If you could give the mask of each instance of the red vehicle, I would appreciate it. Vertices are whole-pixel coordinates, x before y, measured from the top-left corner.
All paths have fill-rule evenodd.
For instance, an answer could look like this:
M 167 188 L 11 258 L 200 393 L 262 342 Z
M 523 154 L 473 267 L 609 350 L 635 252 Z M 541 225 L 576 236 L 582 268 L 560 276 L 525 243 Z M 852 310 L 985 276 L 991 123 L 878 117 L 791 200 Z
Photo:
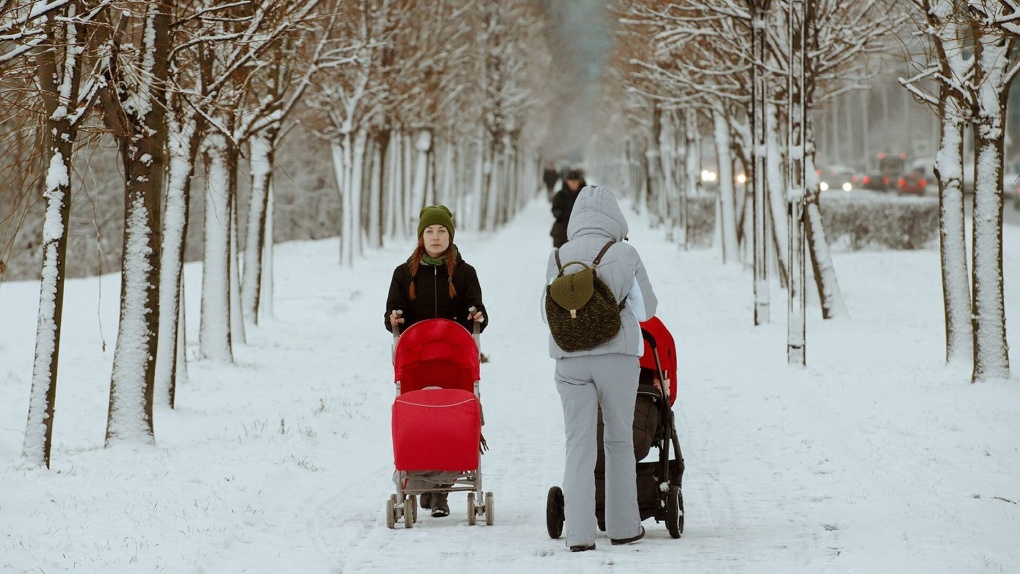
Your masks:
M 902 175 L 898 178 L 896 187 L 900 195 L 924 195 L 926 192 L 927 182 L 923 175 L 919 172 L 911 172 Z

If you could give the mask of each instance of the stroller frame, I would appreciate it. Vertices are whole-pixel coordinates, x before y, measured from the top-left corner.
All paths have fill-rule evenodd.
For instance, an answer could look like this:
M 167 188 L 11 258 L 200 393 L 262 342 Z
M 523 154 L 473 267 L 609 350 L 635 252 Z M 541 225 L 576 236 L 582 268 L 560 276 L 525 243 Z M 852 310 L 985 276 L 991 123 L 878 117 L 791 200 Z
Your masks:
M 386 519 L 388 528 L 395 528 L 397 521 L 403 521 L 405 528 L 412 528 L 417 519 L 418 496 L 427 493 L 442 493 L 467 492 L 468 525 L 475 525 L 479 516 L 484 516 L 487 526 L 494 523 L 493 492 L 483 492 L 482 455 L 484 444 L 483 438 L 476 468 L 459 472 L 450 470 L 424 471 L 396 470 L 394 474 L 396 493 L 391 495 L 386 503 Z M 475 344 L 475 349 L 480 359 L 480 328 L 476 322 L 471 334 Z M 395 325 L 392 329 L 393 335 L 393 358 L 395 363 L 396 359 L 397 342 L 400 336 L 399 328 Z M 480 402 L 480 379 L 475 379 L 472 384 L 473 394 Z M 401 381 L 397 379 L 395 383 L 396 398 L 402 395 Z M 432 485 L 415 487 L 408 486 L 411 480 Z M 479 422 L 484 426 L 484 414 Z

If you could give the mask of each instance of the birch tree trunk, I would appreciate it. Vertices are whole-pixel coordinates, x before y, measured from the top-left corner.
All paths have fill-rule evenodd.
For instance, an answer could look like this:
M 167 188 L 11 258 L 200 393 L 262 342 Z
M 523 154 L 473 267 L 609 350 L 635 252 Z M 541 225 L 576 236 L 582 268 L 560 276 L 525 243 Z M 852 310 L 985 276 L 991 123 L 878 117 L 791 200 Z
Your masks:
M 229 293 L 230 287 L 230 229 L 229 170 L 227 159 L 227 140 L 221 133 L 210 133 L 206 138 L 203 152 L 205 167 L 204 247 L 200 331 L 200 355 L 204 358 L 220 362 L 233 362 L 232 348 Z

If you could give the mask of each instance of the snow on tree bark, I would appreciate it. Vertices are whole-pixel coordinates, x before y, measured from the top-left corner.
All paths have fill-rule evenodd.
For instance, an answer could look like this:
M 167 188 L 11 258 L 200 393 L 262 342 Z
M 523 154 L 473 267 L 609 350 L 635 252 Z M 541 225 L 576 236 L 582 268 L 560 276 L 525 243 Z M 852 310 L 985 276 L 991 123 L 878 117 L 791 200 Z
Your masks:
M 735 209 L 733 164 L 731 149 L 730 127 L 720 103 L 712 109 L 712 116 L 714 129 L 716 152 L 718 159 L 718 172 L 720 196 L 720 221 L 723 263 L 735 263 L 739 262 Z
M 90 102 L 79 100 L 85 46 L 80 38 L 87 22 L 78 22 L 80 3 L 72 1 L 57 11 L 47 11 L 36 54 L 37 78 L 43 94 L 43 102 L 46 113 L 46 152 L 48 165 L 43 196 L 47 202 L 43 229 L 39 306 L 30 398 L 22 455 L 30 463 L 49 467 L 57 386 L 67 244 L 71 201 L 70 177 L 73 148 L 79 125 Z
M 1002 180 L 1005 98 L 1009 84 L 1006 68 L 1013 43 L 998 35 L 986 34 L 979 37 L 976 65 L 977 96 L 974 121 L 975 127 L 975 188 L 973 222 L 973 295 L 974 365 L 972 381 L 1005 380 L 1009 375 L 1008 347 L 1006 341 L 1002 262 Z
M 200 356 L 220 362 L 233 362 L 230 315 L 229 287 L 230 225 L 229 178 L 227 160 L 227 140 L 221 133 L 213 132 L 208 135 L 203 145 L 203 157 L 205 165 L 205 195 L 203 267 L 200 330 Z
M 170 167 L 168 174 L 166 201 L 163 224 L 162 264 L 160 270 L 160 314 L 159 341 L 156 361 L 155 394 L 157 403 L 162 404 L 167 400 L 173 407 L 179 369 L 183 368 L 183 338 L 179 335 L 183 328 L 181 295 L 183 287 L 183 264 L 189 215 L 191 180 L 198 148 L 197 120 L 192 113 L 178 120 L 168 120 L 169 133 Z
M 266 240 L 265 233 L 267 218 L 268 190 L 271 183 L 273 156 L 273 145 L 269 142 L 276 138 L 272 133 L 255 134 L 249 143 L 249 157 L 251 177 L 251 194 L 249 206 L 245 247 L 242 286 L 241 290 L 243 315 L 257 325 L 262 268 L 263 252 Z
M 108 60 L 106 89 L 101 93 L 105 121 L 117 140 L 125 172 L 125 217 L 119 329 L 114 356 L 106 439 L 107 446 L 119 442 L 150 443 L 154 441 L 152 414 L 155 367 L 159 327 L 160 211 L 163 190 L 167 133 L 165 122 L 166 94 L 171 17 L 169 5 L 153 2 L 145 5 L 145 12 L 137 31 L 141 40 L 133 44 L 121 43 L 127 35 L 114 36 L 114 55 Z M 126 13 L 121 16 L 127 20 L 133 16 Z
M 805 146 L 806 150 L 805 161 L 806 186 L 804 203 L 805 235 L 821 306 L 823 319 L 829 319 L 849 316 L 838 281 L 825 233 L 818 201 L 819 195 L 819 181 L 815 171 L 813 129 L 812 131 L 810 118 L 807 122 Z

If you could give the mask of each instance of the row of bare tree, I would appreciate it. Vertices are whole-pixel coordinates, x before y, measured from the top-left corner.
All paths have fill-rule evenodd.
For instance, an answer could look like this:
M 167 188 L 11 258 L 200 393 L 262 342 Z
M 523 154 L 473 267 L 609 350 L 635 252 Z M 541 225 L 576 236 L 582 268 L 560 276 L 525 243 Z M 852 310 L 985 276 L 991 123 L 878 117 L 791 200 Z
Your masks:
M 848 90 L 866 89 L 870 55 L 890 52 L 889 45 L 922 48 L 909 60 L 920 69 L 915 77 L 901 80 L 916 96 L 930 103 L 943 125 L 937 168 L 941 205 L 942 266 L 946 316 L 947 361 L 973 360 L 973 381 L 1007 379 L 1009 371 L 1005 332 L 1002 268 L 1002 156 L 1006 96 L 1011 81 L 1019 70 L 1017 0 L 871 0 L 853 3 L 840 0 L 620 0 L 614 3 L 622 28 L 610 74 L 615 78 L 605 99 L 628 103 L 605 113 L 606 133 L 629 134 L 602 157 L 625 157 L 624 163 L 605 161 L 604 166 L 622 166 L 602 176 L 619 179 L 623 188 L 641 190 L 640 197 L 660 223 L 671 226 L 673 236 L 683 242 L 687 196 L 699 193 L 699 132 L 712 131 L 718 163 L 723 262 L 738 261 L 749 246 L 771 243 L 770 254 L 784 282 L 796 271 L 790 268 L 787 211 L 791 183 L 790 160 L 801 161 L 807 176 L 803 198 L 805 233 L 824 318 L 847 315 L 827 245 L 819 209 L 819 182 L 815 174 L 815 130 L 811 112 Z M 964 127 L 975 127 L 976 170 L 972 270 L 968 275 L 962 187 Z M 803 14 L 805 47 L 802 79 L 792 79 L 790 33 L 792 13 Z M 789 138 L 789 90 L 797 89 L 806 110 L 803 143 Z M 734 162 L 744 167 L 751 188 L 764 191 L 753 199 L 734 192 Z M 761 216 L 767 236 L 753 237 L 759 228 L 751 223 Z M 764 301 L 756 283 L 756 316 Z
M 441 202 L 454 206 L 461 226 L 490 230 L 507 221 L 531 196 L 531 181 L 537 181 L 537 145 L 547 124 L 538 87 L 548 73 L 549 59 L 531 0 L 47 0 L 0 0 L 0 107 L 6 116 L 24 118 L 17 129 L 3 129 L 5 140 L 40 142 L 18 152 L 43 166 L 36 181 L 6 179 L 0 193 L 10 196 L 12 184 L 38 190 L 46 204 L 37 338 L 24 456 L 33 463 L 50 465 L 73 159 L 88 135 L 104 134 L 116 140 L 124 178 L 124 218 L 120 318 L 111 382 L 106 442 L 153 442 L 153 405 L 173 405 L 178 382 L 186 376 L 184 346 L 183 265 L 194 173 L 204 174 L 204 242 L 199 356 L 211 360 L 232 362 L 234 344 L 243 343 L 245 325 L 272 311 L 272 189 L 275 153 L 289 131 L 321 138 L 330 146 L 341 201 L 340 264 L 352 265 L 365 248 L 408 237 L 422 205 Z M 238 181 L 246 176 L 250 189 L 243 244 L 239 236 Z M 248 158 L 249 174 L 239 174 L 242 153 Z

